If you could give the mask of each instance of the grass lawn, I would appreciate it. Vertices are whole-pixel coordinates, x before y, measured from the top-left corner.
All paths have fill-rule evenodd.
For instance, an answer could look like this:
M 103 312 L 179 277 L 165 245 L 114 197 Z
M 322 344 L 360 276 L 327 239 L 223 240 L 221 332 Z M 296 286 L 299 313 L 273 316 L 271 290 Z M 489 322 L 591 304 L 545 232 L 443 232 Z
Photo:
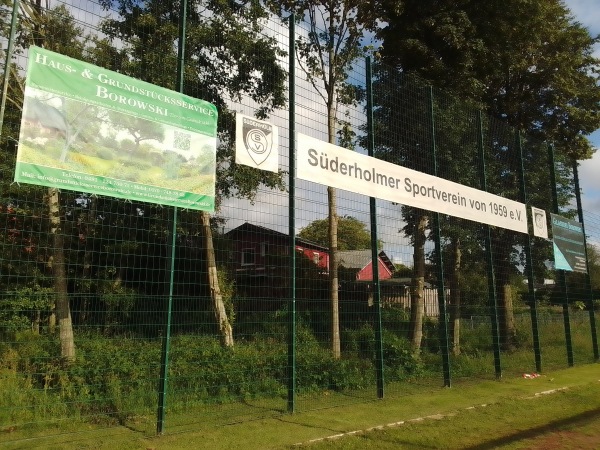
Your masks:
M 0 430 L 0 448 L 28 448 L 62 449 L 79 448 L 110 449 L 242 449 L 298 448 L 296 444 L 312 449 L 339 448 L 349 449 L 446 448 L 490 449 L 495 448 L 527 448 L 538 449 L 600 448 L 600 364 L 590 364 L 546 373 L 538 378 L 507 377 L 500 381 L 483 381 L 455 383 L 452 388 L 433 388 L 416 393 L 332 408 L 316 409 L 312 411 L 257 420 L 249 420 L 217 426 L 211 423 L 210 411 L 191 412 L 176 423 L 170 423 L 167 415 L 166 434 L 160 437 L 152 436 L 153 423 L 141 423 L 137 426 L 103 428 L 97 425 L 70 427 L 67 423 L 59 429 L 41 430 L 25 435 L 19 430 Z

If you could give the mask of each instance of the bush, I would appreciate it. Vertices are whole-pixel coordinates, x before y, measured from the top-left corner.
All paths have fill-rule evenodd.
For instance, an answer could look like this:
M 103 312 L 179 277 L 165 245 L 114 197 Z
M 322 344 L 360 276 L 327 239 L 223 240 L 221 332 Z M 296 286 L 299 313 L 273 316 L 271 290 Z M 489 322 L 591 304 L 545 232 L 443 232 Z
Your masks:
M 400 337 L 384 330 L 383 335 L 383 355 L 385 367 L 385 377 L 386 381 L 401 381 L 417 377 L 423 372 L 423 365 L 419 358 L 415 356 L 411 348 L 410 342 L 406 338 Z

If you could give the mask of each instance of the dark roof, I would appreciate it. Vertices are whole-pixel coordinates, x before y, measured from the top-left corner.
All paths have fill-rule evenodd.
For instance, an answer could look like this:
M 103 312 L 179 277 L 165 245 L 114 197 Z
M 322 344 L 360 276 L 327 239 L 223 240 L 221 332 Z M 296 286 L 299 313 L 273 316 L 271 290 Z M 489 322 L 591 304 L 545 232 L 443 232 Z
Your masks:
M 239 233 L 248 234 L 254 234 L 282 240 L 289 239 L 289 235 L 264 227 L 246 222 L 245 223 L 231 230 L 224 235 L 231 239 L 235 239 Z M 297 246 L 309 247 L 315 249 L 325 252 L 329 252 L 328 248 L 317 243 L 296 236 L 295 241 Z
M 355 269 L 360 270 L 367 266 L 372 260 L 371 249 L 365 250 L 339 251 L 339 265 L 349 269 Z M 390 271 L 393 273 L 395 269 L 394 266 L 387 256 L 384 251 L 380 251 L 378 256 Z

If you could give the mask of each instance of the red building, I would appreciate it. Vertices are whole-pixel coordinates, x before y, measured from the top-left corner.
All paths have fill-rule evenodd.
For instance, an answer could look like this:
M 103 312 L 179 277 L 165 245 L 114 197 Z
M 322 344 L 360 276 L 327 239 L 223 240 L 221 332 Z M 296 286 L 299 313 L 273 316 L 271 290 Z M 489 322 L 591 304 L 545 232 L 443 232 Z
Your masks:
M 278 265 L 282 256 L 289 256 L 290 243 L 289 236 L 271 229 L 246 222 L 242 225 L 225 234 L 232 244 L 231 260 L 237 272 L 253 273 L 258 276 L 265 274 L 269 271 L 281 269 Z M 296 236 L 295 243 L 296 251 L 300 252 L 327 273 L 329 265 L 329 255 L 328 248 Z
M 269 275 L 276 275 L 282 271 L 281 263 L 284 261 L 282 257 L 289 255 L 290 244 L 288 235 L 271 229 L 246 222 L 242 225 L 225 234 L 232 244 L 230 259 L 237 273 L 257 277 Z M 351 278 L 345 281 L 365 281 L 372 280 L 373 270 L 371 256 L 371 250 L 339 251 L 339 265 L 347 273 L 351 274 Z M 329 248 L 296 236 L 295 243 L 295 249 L 322 270 L 323 275 L 329 272 Z M 379 263 L 379 279 L 383 280 L 391 278 L 394 270 L 394 266 L 385 253 L 381 250 L 378 255 Z
M 371 250 L 338 251 L 339 265 L 344 273 L 345 281 L 371 281 L 373 278 L 373 267 Z M 395 269 L 393 264 L 383 250 L 378 253 L 378 272 L 380 280 L 390 279 Z
M 282 306 L 282 302 L 289 296 L 289 262 L 290 240 L 287 234 L 247 222 L 225 234 L 230 244 L 229 261 L 235 273 L 238 294 L 246 299 L 239 307 L 249 311 L 264 310 L 274 310 Z M 296 272 L 296 285 L 298 297 L 311 302 L 325 301 L 328 297 L 328 276 L 330 256 L 328 248 L 296 236 L 295 247 L 297 259 Z M 370 286 L 368 282 L 372 280 L 373 268 L 371 257 L 371 250 L 339 251 L 340 262 L 339 267 L 340 301 L 362 299 L 359 303 L 366 307 L 371 304 Z M 390 279 L 394 270 L 394 266 L 385 253 L 380 250 L 378 257 L 380 281 Z
M 230 263 L 235 271 L 238 293 L 245 297 L 254 298 L 278 298 L 283 299 L 289 295 L 289 266 L 290 240 L 289 235 L 247 222 L 225 234 L 230 243 Z M 297 270 L 296 274 L 297 280 L 301 279 L 315 287 L 326 281 L 329 264 L 328 248 L 296 236 L 295 243 L 295 248 L 297 252 L 297 267 L 301 267 L 305 270 Z M 274 309 L 278 306 L 274 302 L 269 309 Z M 263 305 L 258 308 L 264 309 L 268 307 Z

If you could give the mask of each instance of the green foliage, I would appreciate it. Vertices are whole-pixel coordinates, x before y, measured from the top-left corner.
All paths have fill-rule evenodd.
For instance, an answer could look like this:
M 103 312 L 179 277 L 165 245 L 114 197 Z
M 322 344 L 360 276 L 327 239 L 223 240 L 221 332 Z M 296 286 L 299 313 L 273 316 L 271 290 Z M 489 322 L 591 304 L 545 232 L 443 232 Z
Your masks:
M 584 302 L 582 301 L 576 301 L 572 303 L 571 304 L 572 309 L 578 311 L 582 311 L 586 309 L 586 306 Z
M 413 269 L 401 263 L 395 263 L 394 266 L 395 266 L 395 270 L 393 274 L 393 278 L 408 278 L 412 277 L 413 273 Z
M 338 218 L 338 248 L 340 251 L 353 250 L 371 249 L 371 236 L 364 223 L 354 217 L 348 216 Z M 329 219 L 321 219 L 312 222 L 297 233 L 299 237 L 303 238 L 327 247 L 328 245 L 328 233 Z
M 54 304 L 54 294 L 51 288 L 44 287 L 37 285 L 20 287 L 0 298 L 0 321 L 2 324 L 2 334 L 5 336 L 11 336 L 18 332 L 35 329 L 39 329 L 41 321 L 48 318 L 47 317 Z
M 423 366 L 421 361 L 416 357 L 411 349 L 410 342 L 403 334 L 399 334 L 387 327 L 383 331 L 382 337 L 383 341 L 383 357 L 385 368 L 385 378 L 388 382 L 397 381 L 405 381 L 409 379 L 417 377 L 423 373 Z M 346 330 L 344 331 L 342 340 L 345 352 L 356 355 L 362 359 L 370 360 L 375 368 L 376 350 L 375 334 L 372 325 L 368 324 L 364 324 L 356 330 Z M 387 319 L 392 318 L 388 315 Z
M 553 141 L 568 154 L 580 159 L 591 156 L 591 146 L 585 135 L 598 128 L 600 120 L 594 113 L 600 98 L 600 90 L 595 75 L 600 61 L 592 55 L 595 40 L 581 24 L 575 22 L 563 2 L 555 0 L 534 3 L 522 0 L 512 0 L 498 4 L 489 2 L 483 5 L 468 1 L 439 4 L 435 2 L 416 0 L 404 1 L 401 9 L 396 7 L 396 2 L 384 0 L 378 3 L 382 6 L 383 20 L 390 25 L 380 29 L 379 37 L 383 39 L 382 53 L 387 63 L 400 68 L 406 73 L 417 73 L 437 86 L 454 89 L 460 97 L 471 99 L 481 104 L 495 116 L 506 120 L 514 126 L 548 141 Z M 573 104 L 573 97 L 579 99 Z

